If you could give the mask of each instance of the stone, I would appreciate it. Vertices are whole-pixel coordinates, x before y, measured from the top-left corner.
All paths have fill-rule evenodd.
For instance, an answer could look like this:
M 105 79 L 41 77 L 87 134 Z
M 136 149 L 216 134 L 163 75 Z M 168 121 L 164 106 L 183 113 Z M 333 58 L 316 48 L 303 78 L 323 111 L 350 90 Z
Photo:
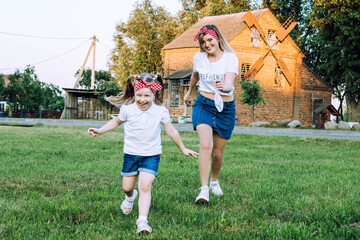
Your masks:
M 324 124 L 325 129 L 338 129 L 338 124 L 335 122 L 334 122 L 329 121 Z
M 356 131 L 360 131 L 360 124 L 355 124 L 351 127 Z
M 349 122 L 348 123 L 350 126 L 351 129 L 355 124 L 359 124 L 359 122 Z
M 192 118 L 185 118 L 185 123 L 192 123 Z
M 338 125 L 338 129 L 346 130 L 350 130 L 351 129 L 350 125 L 346 122 L 344 121 L 340 121 Z
M 248 125 L 251 127 L 265 127 L 270 126 L 270 123 L 268 122 L 253 122 Z
M 299 122 L 301 121 L 296 120 L 294 120 L 287 124 L 288 127 L 293 128 L 303 128 L 303 125 Z
M 289 119 L 285 119 L 281 120 L 275 120 L 271 122 L 270 126 L 273 127 L 285 127 L 292 121 Z

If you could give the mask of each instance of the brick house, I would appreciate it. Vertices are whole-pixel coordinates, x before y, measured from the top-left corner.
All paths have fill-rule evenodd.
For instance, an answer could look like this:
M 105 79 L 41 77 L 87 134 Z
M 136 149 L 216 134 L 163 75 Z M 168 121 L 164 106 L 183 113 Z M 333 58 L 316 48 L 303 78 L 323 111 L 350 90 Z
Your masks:
M 165 104 L 174 118 L 182 116 L 191 117 L 191 106 L 185 106 L 183 99 L 184 95 L 188 89 L 192 68 L 194 55 L 199 51 L 198 42 L 193 40 L 195 35 L 202 26 L 208 24 L 215 24 L 220 30 L 234 50 L 239 60 L 239 75 L 235 80 L 235 91 L 236 113 L 238 121 L 242 124 L 250 124 L 253 120 L 251 106 L 240 104 L 239 99 L 241 88 L 238 81 L 244 81 L 244 76 L 253 64 L 269 50 L 267 45 L 249 29 L 243 18 L 246 12 L 241 13 L 208 17 L 204 17 L 163 48 L 164 54 L 164 73 L 166 81 L 165 98 Z M 264 97 L 267 105 L 260 105 L 256 107 L 255 121 L 270 121 L 284 119 L 298 120 L 305 126 L 309 127 L 315 124 L 319 118 L 319 114 L 313 111 L 320 106 L 326 104 L 331 104 L 332 89 L 303 62 L 304 54 L 288 35 L 283 42 L 278 42 L 271 50 L 282 60 L 292 75 L 293 81 L 290 85 L 279 67 L 277 62 L 270 52 L 264 59 L 264 65 L 256 75 L 255 79 L 259 80 L 265 90 Z M 267 36 L 268 42 L 274 40 L 274 34 L 282 26 L 269 9 L 264 9 L 251 12 Z M 192 99 L 195 101 L 197 93 L 193 93 Z

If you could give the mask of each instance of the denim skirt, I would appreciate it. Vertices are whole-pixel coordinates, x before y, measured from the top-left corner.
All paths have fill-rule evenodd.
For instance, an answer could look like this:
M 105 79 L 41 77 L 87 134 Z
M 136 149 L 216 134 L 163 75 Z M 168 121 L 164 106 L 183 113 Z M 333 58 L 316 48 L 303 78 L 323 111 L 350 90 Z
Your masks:
M 223 112 L 218 111 L 215 106 L 215 102 L 212 100 L 207 98 L 200 94 L 198 94 L 198 97 L 193 105 L 192 116 L 193 127 L 196 131 L 196 126 L 200 124 L 206 124 L 212 127 L 214 132 L 215 131 L 223 138 L 227 140 L 231 138 L 231 135 L 235 125 L 236 118 L 235 105 L 235 101 L 228 102 L 224 102 Z

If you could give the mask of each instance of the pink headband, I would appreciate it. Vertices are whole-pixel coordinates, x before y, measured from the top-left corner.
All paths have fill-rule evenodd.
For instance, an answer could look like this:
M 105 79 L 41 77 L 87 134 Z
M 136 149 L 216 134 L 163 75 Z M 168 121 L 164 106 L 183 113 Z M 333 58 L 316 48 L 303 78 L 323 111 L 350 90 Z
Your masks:
M 142 79 L 138 77 L 136 77 L 137 82 L 138 81 L 134 86 L 134 93 L 135 93 L 139 90 L 143 88 L 148 88 L 153 92 L 154 96 L 158 90 L 162 89 L 162 86 L 160 84 L 156 83 L 150 83 L 146 82 Z
M 214 37 L 218 40 L 219 40 L 219 36 L 217 34 L 214 30 L 208 29 L 205 27 L 203 29 L 199 30 L 199 31 L 196 36 L 195 35 L 194 41 L 197 41 L 200 35 L 204 33 L 207 34 L 208 34 Z

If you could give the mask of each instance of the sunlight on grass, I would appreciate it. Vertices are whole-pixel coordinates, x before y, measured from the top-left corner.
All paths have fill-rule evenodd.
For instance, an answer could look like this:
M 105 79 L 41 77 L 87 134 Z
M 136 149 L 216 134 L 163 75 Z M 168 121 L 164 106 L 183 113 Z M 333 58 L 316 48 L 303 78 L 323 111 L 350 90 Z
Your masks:
M 223 198 L 210 195 L 210 204 L 201 206 L 195 205 L 194 200 L 200 187 L 197 160 L 183 156 L 167 135 L 162 132 L 163 152 L 159 168 L 159 176 L 153 184 L 152 197 L 152 204 L 149 215 L 149 223 L 153 229 L 153 234 L 144 238 L 158 239 L 360 239 L 360 170 L 359 157 L 360 141 L 332 139 L 250 135 L 234 134 L 226 147 L 223 166 L 219 180 L 224 192 Z M 121 187 L 122 178 L 120 172 L 122 167 L 123 129 L 118 129 L 97 138 L 92 138 L 86 133 L 87 127 L 59 126 L 46 126 L 27 128 L 7 126 L 0 126 L 0 239 L 136 239 L 135 224 L 138 213 L 136 202 L 134 212 L 128 216 L 122 214 L 120 204 L 124 197 Z M 196 132 L 180 132 L 184 142 L 188 148 L 198 151 L 199 144 Z

